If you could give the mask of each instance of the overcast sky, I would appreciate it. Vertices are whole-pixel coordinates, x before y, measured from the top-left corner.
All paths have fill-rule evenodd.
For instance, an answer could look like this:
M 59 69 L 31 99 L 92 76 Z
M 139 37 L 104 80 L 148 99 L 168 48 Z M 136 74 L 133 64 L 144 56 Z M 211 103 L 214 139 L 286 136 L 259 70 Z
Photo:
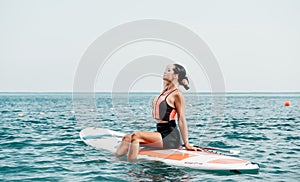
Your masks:
M 11 91 L 72 91 L 75 74 L 81 58 L 91 44 L 104 33 L 117 26 L 132 21 L 144 19 L 155 19 L 171 21 L 182 25 L 196 33 L 208 46 L 216 58 L 222 72 L 226 91 L 231 92 L 247 91 L 246 92 L 261 91 L 276 92 L 285 91 L 300 92 L 300 1 L 282 0 L 250 0 L 246 1 L 238 0 L 176 1 L 139 1 L 95 1 L 29 0 L 25 1 L 7 0 L 0 0 L 0 91 L 4 92 Z M 180 57 L 196 87 L 197 91 L 210 91 L 209 83 L 200 68 L 196 68 L 183 53 L 171 46 L 152 42 L 140 42 L 123 48 L 114 54 L 99 74 L 104 76 L 98 78 L 95 84 L 96 91 L 111 91 L 113 82 L 120 70 L 134 58 L 149 55 L 173 55 L 175 60 Z M 161 79 L 157 77 L 145 77 L 134 84 L 131 91 L 159 91 L 161 87 Z M 160 65 L 162 71 L 164 70 L 164 65 Z

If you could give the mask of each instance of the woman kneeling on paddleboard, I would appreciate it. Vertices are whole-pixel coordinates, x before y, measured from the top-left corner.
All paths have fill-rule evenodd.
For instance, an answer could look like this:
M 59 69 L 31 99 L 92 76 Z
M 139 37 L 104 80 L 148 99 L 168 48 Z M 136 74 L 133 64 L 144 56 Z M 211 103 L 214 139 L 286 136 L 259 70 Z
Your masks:
M 153 101 L 153 116 L 156 120 L 157 124 L 157 132 L 143 132 L 141 131 L 128 134 L 123 137 L 121 145 L 118 148 L 116 152 L 116 156 L 120 156 L 124 155 L 128 153 L 128 160 L 135 160 L 137 157 L 140 145 L 157 148 L 166 149 L 176 149 L 181 146 L 180 133 L 183 140 L 185 148 L 188 150 L 199 150 L 199 148 L 194 147 L 189 144 L 188 139 L 188 129 L 184 114 L 184 99 L 183 95 L 179 89 L 178 90 L 179 85 L 183 85 L 185 89 L 189 89 L 188 83 L 188 79 L 186 76 L 186 71 L 184 67 L 178 64 L 171 64 L 166 67 L 163 77 L 164 83 L 164 87 L 162 93 L 156 97 Z M 180 131 L 176 128 L 175 118 L 176 114 Z

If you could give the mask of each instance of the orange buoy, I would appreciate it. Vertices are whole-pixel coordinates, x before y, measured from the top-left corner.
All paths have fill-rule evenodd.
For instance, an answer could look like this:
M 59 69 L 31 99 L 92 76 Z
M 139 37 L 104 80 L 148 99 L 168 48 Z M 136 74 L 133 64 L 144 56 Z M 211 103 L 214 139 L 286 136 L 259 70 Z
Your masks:
M 288 101 L 287 101 L 283 104 L 286 106 L 290 106 L 290 102 Z

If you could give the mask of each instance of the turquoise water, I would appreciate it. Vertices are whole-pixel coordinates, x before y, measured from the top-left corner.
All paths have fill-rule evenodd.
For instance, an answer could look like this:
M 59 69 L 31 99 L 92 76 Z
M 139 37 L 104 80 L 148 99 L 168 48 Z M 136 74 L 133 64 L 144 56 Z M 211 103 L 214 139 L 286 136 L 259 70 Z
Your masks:
M 169 166 L 160 162 L 140 160 L 135 164 L 113 157 L 109 152 L 96 150 L 85 145 L 80 139 L 78 134 L 81 129 L 88 126 L 105 127 L 128 133 L 136 130 L 155 131 L 155 124 L 151 116 L 151 101 L 155 95 L 154 93 L 138 94 L 124 94 L 112 95 L 108 93 L 99 93 L 95 95 L 95 103 L 83 99 L 74 105 L 71 93 L 0 93 L 0 117 L 1 121 L 0 130 L 1 141 L 0 146 L 0 180 L 41 181 L 146 181 L 236 181 L 300 181 L 300 93 L 239 93 L 213 96 L 209 94 L 185 94 L 186 102 L 186 116 L 189 126 L 190 142 L 198 145 L 240 150 L 238 157 L 259 163 L 261 167 L 259 174 L 250 174 L 228 175 L 207 172 L 180 167 Z M 285 101 L 291 101 L 291 107 L 284 107 Z M 226 101 L 224 107 L 220 107 L 222 103 L 222 97 Z M 213 110 L 218 107 L 217 113 Z M 24 117 L 18 117 L 21 113 Z

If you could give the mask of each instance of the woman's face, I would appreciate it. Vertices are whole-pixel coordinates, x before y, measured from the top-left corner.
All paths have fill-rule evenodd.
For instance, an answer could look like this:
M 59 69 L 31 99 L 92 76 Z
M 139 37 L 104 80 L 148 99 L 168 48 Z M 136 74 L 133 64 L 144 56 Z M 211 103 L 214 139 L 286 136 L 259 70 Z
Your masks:
M 174 74 L 174 71 L 175 65 L 171 64 L 167 66 L 164 72 L 163 79 L 164 80 L 172 82 L 173 80 L 177 78 L 177 74 Z

